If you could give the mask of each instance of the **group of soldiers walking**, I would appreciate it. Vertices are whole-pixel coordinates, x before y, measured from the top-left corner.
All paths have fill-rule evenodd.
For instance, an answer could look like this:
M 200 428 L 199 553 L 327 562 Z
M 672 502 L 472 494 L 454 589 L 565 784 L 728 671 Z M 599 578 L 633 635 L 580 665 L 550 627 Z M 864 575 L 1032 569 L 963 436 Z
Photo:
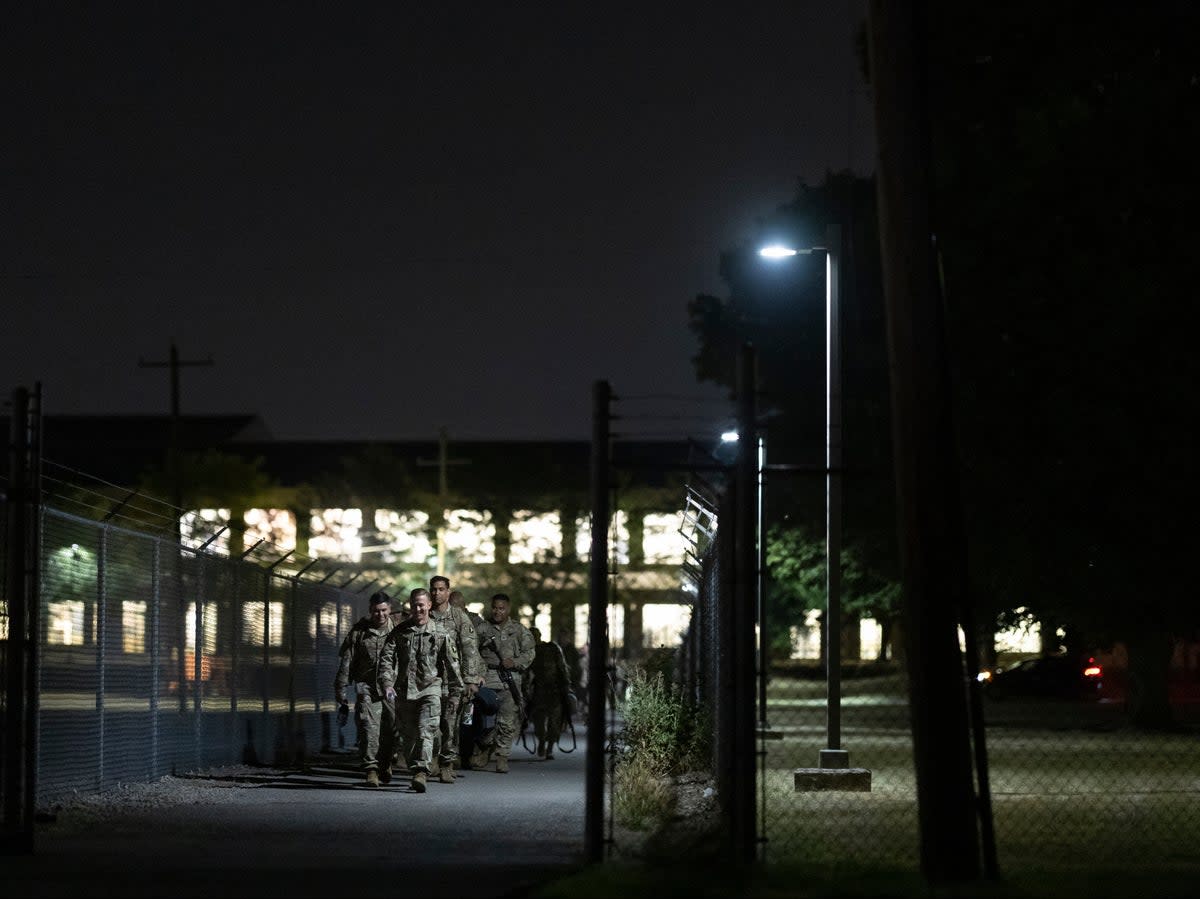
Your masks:
M 568 716 L 571 677 L 561 648 L 511 617 L 511 599 L 503 593 L 492 595 L 488 619 L 468 610 L 461 592 L 452 591 L 447 577 L 437 574 L 428 586 L 411 590 L 406 609 L 394 609 L 391 596 L 379 591 L 369 598 L 368 615 L 353 626 L 342 643 L 333 692 L 345 715 L 348 711 L 347 687 L 353 687 L 359 750 L 368 786 L 390 783 L 394 770 L 408 768 L 412 790 L 423 793 L 430 778 L 453 785 L 456 768 L 484 768 L 494 760 L 496 773 L 506 773 L 513 743 L 524 729 L 526 715 L 533 721 L 539 758 L 550 759 Z

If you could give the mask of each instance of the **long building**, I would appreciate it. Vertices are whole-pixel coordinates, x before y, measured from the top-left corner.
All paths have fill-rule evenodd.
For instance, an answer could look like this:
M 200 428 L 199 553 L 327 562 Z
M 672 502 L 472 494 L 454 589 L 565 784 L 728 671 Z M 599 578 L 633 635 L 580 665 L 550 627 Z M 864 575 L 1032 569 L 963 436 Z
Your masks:
M 512 595 L 523 620 L 562 642 L 584 647 L 587 637 L 587 575 L 590 552 L 590 444 L 583 441 L 453 441 L 444 436 L 424 441 L 276 441 L 257 416 L 53 416 L 43 419 L 42 450 L 46 491 L 52 499 L 103 515 L 106 502 L 116 509 L 135 492 L 158 498 L 161 515 L 175 519 L 169 499 L 179 497 L 182 540 L 226 554 L 291 553 L 321 561 L 332 578 L 368 593 L 379 588 L 401 598 L 439 572 L 446 574 L 477 610 L 497 591 Z M 694 517 L 685 516 L 690 481 L 712 477 L 712 459 L 685 442 L 614 442 L 609 556 L 613 571 L 609 621 L 610 644 L 618 654 L 634 659 L 651 647 L 675 645 L 688 622 L 694 589 L 688 575 L 688 551 L 697 540 Z M 86 610 L 52 610 L 48 624 L 73 640 L 87 634 Z M 142 497 L 139 509 L 155 508 Z

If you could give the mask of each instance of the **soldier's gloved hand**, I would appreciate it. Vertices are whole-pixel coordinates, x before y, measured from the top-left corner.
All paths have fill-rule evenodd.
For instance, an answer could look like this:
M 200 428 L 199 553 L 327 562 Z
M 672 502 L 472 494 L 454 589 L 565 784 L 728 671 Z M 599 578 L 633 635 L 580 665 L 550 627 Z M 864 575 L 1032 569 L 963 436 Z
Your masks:
M 480 685 L 479 683 L 468 683 L 466 686 L 466 693 L 468 698 L 474 697 L 477 693 Z
M 396 690 L 392 687 L 388 687 L 385 692 L 385 696 L 389 702 L 394 702 L 396 695 Z
M 510 669 L 514 667 L 515 663 L 513 659 L 509 658 L 504 658 L 506 659 L 502 659 L 501 663 L 504 668 Z

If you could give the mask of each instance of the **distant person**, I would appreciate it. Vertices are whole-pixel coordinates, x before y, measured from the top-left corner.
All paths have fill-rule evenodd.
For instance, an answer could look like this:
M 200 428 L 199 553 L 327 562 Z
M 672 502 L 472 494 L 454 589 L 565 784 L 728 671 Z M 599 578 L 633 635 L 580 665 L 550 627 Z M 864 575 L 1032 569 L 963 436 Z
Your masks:
M 385 697 L 395 704 L 402 750 L 412 774 L 411 789 L 424 794 L 430 769 L 433 763 L 434 741 L 440 728 L 442 685 L 447 684 L 451 693 L 458 694 L 463 687 L 457 659 L 444 632 L 430 623 L 430 593 L 424 588 L 417 588 L 410 593 L 409 617 L 389 634 L 380 659 L 381 679 Z
M 478 638 L 480 654 L 486 667 L 484 685 L 497 693 L 501 699 L 495 727 L 481 738 L 479 747 L 471 758 L 471 767 L 484 768 L 494 753 L 497 773 L 509 773 L 508 762 L 524 701 L 520 688 L 520 677 L 531 665 L 535 656 L 535 645 L 531 633 L 519 622 L 510 618 L 511 601 L 506 594 L 497 593 L 491 599 L 491 617 L 481 625 Z
M 459 692 L 455 692 L 443 681 L 440 728 L 432 774 L 436 774 L 442 783 L 455 783 L 454 767 L 459 761 L 459 751 L 461 719 L 467 703 L 471 701 L 483 680 L 475 628 L 466 612 L 451 604 L 450 580 L 442 575 L 436 575 L 430 579 L 430 594 L 432 603 L 430 612 L 431 624 L 445 634 L 459 662 L 464 686 Z
M 564 726 L 564 719 L 569 713 L 570 673 L 561 647 L 553 641 L 542 641 L 539 628 L 529 629 L 535 641 L 535 656 L 531 669 L 533 673 L 533 691 L 529 701 L 530 715 L 537 740 L 536 756 L 551 761 L 554 757 L 554 749 Z
M 570 690 L 577 703 L 581 702 L 580 696 L 583 692 L 585 656 L 571 641 L 566 633 L 560 633 L 557 642 L 562 650 L 570 675 Z
M 394 708 L 386 697 L 382 682 L 383 649 L 393 628 L 391 617 L 391 599 L 386 593 L 376 592 L 368 599 L 368 615 L 356 623 L 347 634 L 339 650 L 340 660 L 334 683 L 334 694 L 338 705 L 349 705 L 343 694 L 347 685 L 353 685 L 355 693 L 355 718 L 358 734 L 358 747 L 367 785 L 374 787 L 391 781 L 395 731 Z
M 482 616 L 468 608 L 464 594 L 460 591 L 452 590 L 450 594 L 450 604 L 455 607 L 463 610 L 469 617 L 473 626 L 477 630 L 484 620 Z

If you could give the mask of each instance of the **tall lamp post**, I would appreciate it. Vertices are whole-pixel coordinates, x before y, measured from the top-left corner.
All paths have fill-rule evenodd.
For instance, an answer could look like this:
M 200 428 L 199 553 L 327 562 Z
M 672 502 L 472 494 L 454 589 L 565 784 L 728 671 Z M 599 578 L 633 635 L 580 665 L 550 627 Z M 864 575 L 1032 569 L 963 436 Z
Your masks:
M 839 288 L 841 253 L 841 230 L 839 225 L 830 223 L 827 227 L 824 246 L 796 247 L 774 244 L 759 249 L 759 255 L 768 260 L 780 260 L 824 251 L 826 259 L 826 581 L 826 607 L 825 612 L 827 687 L 827 748 L 820 751 L 820 768 L 849 769 L 849 753 L 841 748 L 841 522 L 842 414 L 840 353 Z

